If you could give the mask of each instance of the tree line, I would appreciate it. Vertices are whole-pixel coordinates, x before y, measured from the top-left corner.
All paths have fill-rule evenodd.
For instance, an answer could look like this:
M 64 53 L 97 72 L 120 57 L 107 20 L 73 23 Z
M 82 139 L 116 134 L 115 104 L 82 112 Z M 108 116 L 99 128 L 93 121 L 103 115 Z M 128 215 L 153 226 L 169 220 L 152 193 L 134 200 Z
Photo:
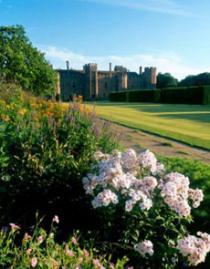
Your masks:
M 201 86 L 199 85 L 210 85 L 210 73 L 206 72 L 207 73 L 203 73 L 196 75 L 190 75 L 183 79 L 184 80 L 179 81 L 169 73 L 159 73 L 157 77 L 157 88 L 162 88 L 175 87 L 181 86 L 180 87 Z

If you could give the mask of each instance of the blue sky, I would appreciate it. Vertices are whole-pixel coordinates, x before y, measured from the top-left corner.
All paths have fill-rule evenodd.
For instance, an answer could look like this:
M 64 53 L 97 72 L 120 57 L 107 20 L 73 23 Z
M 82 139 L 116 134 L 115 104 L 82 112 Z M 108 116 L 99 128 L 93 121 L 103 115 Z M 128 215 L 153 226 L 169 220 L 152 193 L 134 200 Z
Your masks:
M 199 1 L 195 0 L 0 0 L 0 25 L 22 24 L 33 44 L 43 51 L 55 68 L 65 68 L 65 60 L 69 60 L 72 68 L 82 68 L 83 63 L 92 62 L 97 62 L 100 69 L 108 69 L 108 63 L 121 64 L 136 72 L 139 66 L 157 66 L 159 72 L 170 72 L 180 79 L 189 74 L 194 74 L 206 71 L 210 72 L 210 0 Z

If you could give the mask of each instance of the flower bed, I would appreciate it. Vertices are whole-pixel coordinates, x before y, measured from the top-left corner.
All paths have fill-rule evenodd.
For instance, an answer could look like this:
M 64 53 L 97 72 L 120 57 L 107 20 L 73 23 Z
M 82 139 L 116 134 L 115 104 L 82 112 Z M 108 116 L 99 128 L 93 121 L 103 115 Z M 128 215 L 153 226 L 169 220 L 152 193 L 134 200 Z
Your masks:
M 135 268 L 183 268 L 187 263 L 195 266 L 201 264 L 205 259 L 210 249 L 210 239 L 208 234 L 197 230 L 207 231 L 209 222 L 208 169 L 188 163 L 168 160 L 163 158 L 167 169 L 157 161 L 156 156 L 150 151 L 143 152 L 139 155 L 132 149 L 122 152 L 113 149 L 119 148 L 118 141 L 106 130 L 110 127 L 98 125 L 95 115 L 82 104 L 76 103 L 69 106 L 43 100 L 25 94 L 17 88 L 10 91 L 0 91 L 0 225 L 4 227 L 11 223 L 16 223 L 22 227 L 20 231 L 16 225 L 12 224 L 10 233 L 5 232 L 5 227 L 0 234 L 0 265 L 4 268 L 62 268 L 119 268 L 131 266 Z M 58 232 L 53 238 L 50 229 L 51 218 L 56 215 L 60 216 L 60 220 Z M 40 227 L 31 233 L 31 227 L 36 221 L 34 216 L 37 211 L 44 219 Z M 68 240 L 69 234 L 73 234 L 76 229 L 80 231 L 79 243 L 81 247 Z M 202 203 L 204 195 L 198 187 L 203 187 L 206 198 Z M 206 206 L 200 210 L 195 210 L 201 203 Z M 192 215 L 196 217 L 197 225 L 193 221 Z M 116 266 L 110 263 L 110 255 Z M 204 172 L 206 181 L 201 181 Z M 58 216 L 52 221 L 59 222 Z M 24 231 L 28 232 L 28 236 L 24 235 Z M 192 224 L 193 229 L 189 230 Z M 193 179 L 191 183 L 189 178 Z
M 109 244 L 124 249 L 131 260 L 148 266 L 162 268 L 174 268 L 179 264 L 182 259 L 179 254 L 186 257 L 189 264 L 195 266 L 202 262 L 204 262 L 207 254 L 210 250 L 210 235 L 206 233 L 198 232 L 197 237 L 188 234 L 187 229 L 187 225 L 192 221 L 191 212 L 194 208 L 198 208 L 204 197 L 203 192 L 199 189 L 194 189 L 190 188 L 190 181 L 188 177 L 176 172 L 167 173 L 163 165 L 158 162 L 154 154 L 148 150 L 142 153 L 138 157 L 134 150 L 130 149 L 123 153 L 116 151 L 112 154 L 105 154 L 98 152 L 94 155 L 98 163 L 92 167 L 93 173 L 89 174 L 83 179 L 83 183 L 86 193 L 92 197 L 91 205 L 101 213 L 101 221 L 109 239 Z M 134 252 L 140 253 L 139 258 Z M 146 260 L 141 261 L 142 257 Z

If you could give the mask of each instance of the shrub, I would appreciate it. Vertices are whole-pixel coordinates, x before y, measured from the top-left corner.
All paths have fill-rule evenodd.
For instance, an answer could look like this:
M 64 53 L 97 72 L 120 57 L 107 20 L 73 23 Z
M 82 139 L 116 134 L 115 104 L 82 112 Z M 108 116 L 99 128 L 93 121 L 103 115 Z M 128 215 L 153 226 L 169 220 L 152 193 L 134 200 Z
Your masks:
M 98 162 L 93 168 L 93 172 L 83 179 L 83 182 L 86 193 L 92 197 L 92 206 L 97 210 L 101 220 L 98 230 L 98 236 L 99 240 L 107 242 L 102 244 L 107 246 L 106 251 L 110 249 L 117 255 L 121 255 L 126 253 L 133 264 L 139 266 L 140 263 L 143 268 L 175 268 L 178 264 L 181 268 L 181 253 L 191 265 L 196 265 L 204 261 L 207 253 L 210 251 L 210 235 L 203 233 L 197 233 L 198 237 L 189 235 L 187 231 L 187 227 L 192 220 L 191 215 L 191 211 L 199 206 L 203 198 L 203 194 L 201 190 L 197 189 L 191 189 L 189 179 L 182 174 L 175 172 L 169 173 L 165 171 L 163 165 L 159 164 L 153 153 L 149 151 L 144 152 L 137 156 L 134 150 L 130 149 L 123 153 L 116 151 L 110 155 L 99 152 L 95 155 Z M 191 247 L 187 248 L 187 242 L 191 241 Z
M 112 92 L 109 97 L 110 101 L 133 102 L 148 102 L 161 103 L 184 104 L 210 104 L 210 87 L 208 86 L 198 86 L 196 87 L 184 87 L 168 88 L 152 90 L 140 90 L 132 91 L 116 92 Z
M 109 99 L 110 101 L 119 102 L 126 102 L 127 100 L 126 95 L 126 91 L 122 92 L 118 92 L 114 93 L 115 92 L 111 93 L 110 92 Z
M 183 104 L 203 104 L 204 102 L 204 88 L 202 87 L 192 87 L 190 88 L 171 88 L 161 89 L 161 93 L 160 102 L 163 103 Z
M 128 92 L 128 101 L 131 102 L 154 102 L 155 100 L 155 91 L 151 90 L 145 90 L 143 91 L 132 91 Z

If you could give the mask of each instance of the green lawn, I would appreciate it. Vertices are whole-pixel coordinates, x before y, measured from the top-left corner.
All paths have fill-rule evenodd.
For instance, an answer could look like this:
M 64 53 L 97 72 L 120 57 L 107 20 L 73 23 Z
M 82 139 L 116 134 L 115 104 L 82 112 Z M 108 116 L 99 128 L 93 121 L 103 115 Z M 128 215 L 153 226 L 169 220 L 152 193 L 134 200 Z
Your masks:
M 153 133 L 187 143 L 194 146 L 210 149 L 210 106 L 190 105 L 181 105 L 159 104 L 132 103 L 120 103 L 98 102 L 95 105 L 97 115 L 105 119 L 133 128 Z

